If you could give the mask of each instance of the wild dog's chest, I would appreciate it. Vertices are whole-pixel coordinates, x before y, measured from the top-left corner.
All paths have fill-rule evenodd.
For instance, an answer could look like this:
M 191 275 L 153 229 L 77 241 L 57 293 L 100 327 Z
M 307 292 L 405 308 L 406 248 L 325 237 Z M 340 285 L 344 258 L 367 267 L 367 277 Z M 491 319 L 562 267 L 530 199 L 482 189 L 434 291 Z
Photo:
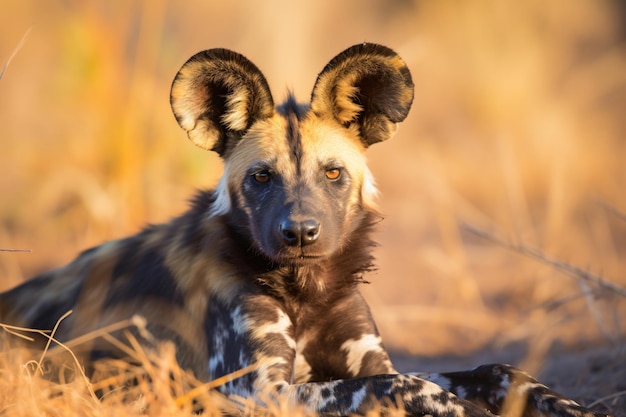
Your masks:
M 210 379 L 218 378 L 252 365 L 265 369 L 272 369 L 272 374 L 264 375 L 261 371 L 256 375 L 266 383 L 279 380 L 300 383 L 353 377 L 365 374 L 390 373 L 393 369 L 382 344 L 366 303 L 356 289 L 344 297 L 322 306 L 317 304 L 304 307 L 295 312 L 286 307 L 281 301 L 267 294 L 239 294 L 230 300 L 214 297 L 209 300 L 205 328 L 207 343 L 207 371 Z

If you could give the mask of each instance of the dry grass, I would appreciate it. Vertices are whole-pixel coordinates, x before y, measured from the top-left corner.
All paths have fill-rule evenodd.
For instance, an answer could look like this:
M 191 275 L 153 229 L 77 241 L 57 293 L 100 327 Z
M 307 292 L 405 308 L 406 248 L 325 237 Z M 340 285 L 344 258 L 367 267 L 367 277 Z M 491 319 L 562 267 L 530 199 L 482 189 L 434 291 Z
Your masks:
M 382 206 L 387 215 L 378 235 L 379 270 L 364 289 L 389 349 L 433 357 L 462 354 L 470 367 L 486 350 L 507 356 L 520 343 L 534 360 L 529 366 L 549 369 L 557 346 L 568 350 L 624 343 L 626 306 L 622 295 L 592 286 L 585 279 L 572 279 L 544 261 L 552 258 L 623 289 L 626 284 L 626 192 L 626 121 L 626 61 L 621 2 L 605 0 L 432 2 L 375 0 L 295 4 L 280 2 L 192 2 L 183 7 L 176 2 L 138 0 L 126 2 L 5 2 L 0 5 L 0 64 L 5 65 L 0 80 L 0 196 L 0 248 L 27 250 L 31 253 L 0 252 L 0 290 L 6 289 L 44 269 L 64 264 L 86 247 L 137 231 L 146 222 L 164 221 L 183 209 L 194 188 L 215 185 L 221 171 L 221 162 L 187 142 L 168 109 L 169 84 L 180 65 L 192 54 L 208 47 L 227 47 L 241 52 L 263 69 L 279 101 L 289 86 L 305 101 L 318 71 L 335 54 L 348 45 L 367 40 L 390 45 L 404 57 L 413 72 L 417 97 L 411 114 L 393 141 L 373 147 L 368 156 L 383 193 Z M 41 379 L 9 359 L 5 379 L 13 381 L 20 407 L 52 407 L 39 413 L 53 415 L 76 403 L 80 413 L 96 415 L 88 396 L 65 394 L 43 402 L 47 388 L 30 395 L 30 381 Z M 539 261 L 499 247 L 463 229 L 462 223 L 498 236 L 517 247 L 536 248 L 543 256 Z M 606 397 L 626 389 L 617 372 L 605 371 L 605 384 L 588 398 Z M 626 368 L 622 353 L 616 370 Z M 585 375 L 585 363 L 580 362 L 578 376 Z M 25 395 L 38 400 L 28 404 Z
M 151 348 L 139 344 L 131 332 L 125 332 L 122 340 L 111 338 L 110 333 L 118 329 L 135 328 L 146 337 L 145 321 L 135 316 L 131 321 L 118 323 L 63 344 L 54 338 L 55 330 L 45 332 L 0 324 L 0 328 L 6 332 L 1 337 L 0 367 L 3 376 L 0 380 L 0 412 L 4 416 L 107 416 L 112 415 L 187 416 L 200 412 L 208 416 L 219 416 L 227 412 L 258 416 L 282 415 L 305 416 L 303 410 L 297 407 L 267 402 L 268 406 L 260 406 L 244 398 L 233 398 L 228 400 L 215 391 L 217 387 L 254 369 L 249 367 L 210 382 L 201 382 L 179 367 L 175 358 L 175 347 L 169 343 L 160 343 Z M 89 379 L 71 348 L 97 338 L 103 338 L 128 354 L 129 360 L 105 360 L 97 363 Z M 48 337 L 50 342 L 43 351 L 28 349 L 33 332 Z

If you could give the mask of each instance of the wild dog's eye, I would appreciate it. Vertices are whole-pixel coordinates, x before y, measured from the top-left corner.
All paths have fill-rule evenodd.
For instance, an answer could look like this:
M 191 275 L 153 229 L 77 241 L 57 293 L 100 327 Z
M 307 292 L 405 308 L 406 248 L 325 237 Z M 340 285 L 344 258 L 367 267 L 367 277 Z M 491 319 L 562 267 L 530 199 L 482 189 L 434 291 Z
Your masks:
M 259 183 L 267 183 L 270 179 L 270 174 L 267 170 L 263 170 L 255 173 L 252 175 L 255 181 Z
M 331 169 L 327 169 L 325 173 L 326 178 L 327 178 L 330 180 L 335 180 L 339 178 L 341 174 L 341 169 L 337 168 L 333 168 Z

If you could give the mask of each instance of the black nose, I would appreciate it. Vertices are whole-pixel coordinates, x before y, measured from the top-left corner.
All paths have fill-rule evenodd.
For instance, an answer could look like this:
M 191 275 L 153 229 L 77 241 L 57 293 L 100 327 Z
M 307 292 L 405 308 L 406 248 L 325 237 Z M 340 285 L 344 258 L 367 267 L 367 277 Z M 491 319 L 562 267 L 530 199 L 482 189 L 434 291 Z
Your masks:
M 297 221 L 286 220 L 280 223 L 279 230 L 282 239 L 288 246 L 304 246 L 312 244 L 316 242 L 320 234 L 320 225 L 316 220 L 310 219 L 309 220 Z

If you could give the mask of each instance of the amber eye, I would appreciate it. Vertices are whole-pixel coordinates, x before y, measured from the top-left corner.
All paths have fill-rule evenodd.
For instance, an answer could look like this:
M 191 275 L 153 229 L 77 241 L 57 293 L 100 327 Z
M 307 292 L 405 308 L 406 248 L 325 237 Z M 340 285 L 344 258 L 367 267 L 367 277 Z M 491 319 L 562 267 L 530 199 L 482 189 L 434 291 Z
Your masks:
M 334 169 L 330 169 L 326 170 L 325 175 L 329 180 L 335 180 L 339 178 L 341 174 L 341 170 L 338 168 L 332 168 Z
M 269 181 L 270 177 L 270 175 L 268 171 L 259 171 L 261 172 L 254 173 L 253 176 L 256 182 L 261 183 L 266 183 Z

